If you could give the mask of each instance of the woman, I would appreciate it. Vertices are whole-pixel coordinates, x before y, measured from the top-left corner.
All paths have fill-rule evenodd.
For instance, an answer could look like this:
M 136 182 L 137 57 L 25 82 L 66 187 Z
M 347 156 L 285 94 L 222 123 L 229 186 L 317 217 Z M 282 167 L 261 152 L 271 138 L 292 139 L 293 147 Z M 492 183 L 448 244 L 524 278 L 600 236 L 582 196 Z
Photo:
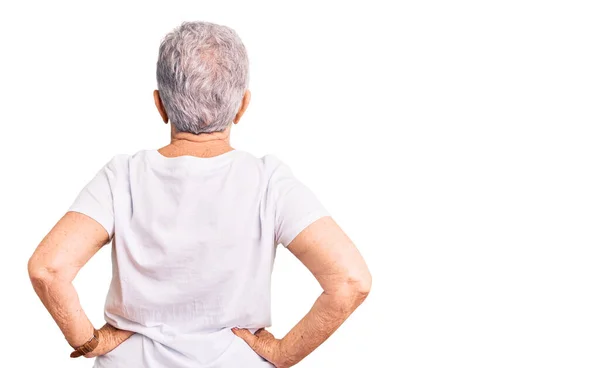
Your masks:
M 332 334 L 365 298 L 370 289 L 370 273 L 355 246 L 332 219 L 311 191 L 294 177 L 287 166 L 272 155 L 259 158 L 232 148 L 229 142 L 231 125 L 239 122 L 249 104 L 248 61 L 245 48 L 235 32 L 227 27 L 203 22 L 185 23 L 166 36 L 160 47 L 157 69 L 158 90 L 154 92 L 156 107 L 164 122 L 171 123 L 171 143 L 157 150 L 145 150 L 132 155 L 117 155 L 106 164 L 81 192 L 68 211 L 43 240 L 29 261 L 29 273 L 35 290 L 74 350 L 71 356 L 97 357 L 94 367 L 289 367 L 299 362 Z M 264 328 L 270 326 L 270 278 L 276 247 L 279 243 L 292 252 L 317 278 L 323 291 L 308 314 L 282 339 L 277 339 Z M 112 240 L 113 277 L 105 305 L 105 326 L 96 331 L 82 309 L 72 282 L 81 267 L 103 246 Z

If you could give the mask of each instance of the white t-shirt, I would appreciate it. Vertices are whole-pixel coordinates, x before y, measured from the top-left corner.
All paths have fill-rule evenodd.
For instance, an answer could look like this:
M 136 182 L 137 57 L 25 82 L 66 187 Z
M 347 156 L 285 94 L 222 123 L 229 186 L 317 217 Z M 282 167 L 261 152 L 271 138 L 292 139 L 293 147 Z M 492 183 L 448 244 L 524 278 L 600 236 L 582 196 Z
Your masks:
M 306 227 L 328 213 L 310 190 L 295 178 L 288 167 L 271 154 L 259 159 L 246 152 L 235 150 L 210 158 L 187 156 L 167 158 L 155 150 L 145 150 L 132 155 L 116 155 L 81 192 L 69 210 L 82 213 L 96 220 L 105 228 L 112 240 L 113 277 L 105 304 L 105 320 L 116 327 L 137 333 L 107 355 L 96 358 L 95 367 L 160 368 L 237 367 L 272 367 L 229 330 L 235 326 L 252 329 L 270 326 L 270 281 L 277 243 L 286 246 Z

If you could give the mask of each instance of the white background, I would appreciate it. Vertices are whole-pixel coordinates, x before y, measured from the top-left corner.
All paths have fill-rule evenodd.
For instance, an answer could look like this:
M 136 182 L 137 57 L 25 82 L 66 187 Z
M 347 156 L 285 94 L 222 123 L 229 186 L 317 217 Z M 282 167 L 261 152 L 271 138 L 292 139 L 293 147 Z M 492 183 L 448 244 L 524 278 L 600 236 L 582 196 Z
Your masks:
M 245 42 L 250 54 L 252 103 L 240 124 L 233 129 L 233 146 L 259 155 L 274 153 L 290 165 L 298 177 L 311 187 L 363 252 L 373 274 L 373 290 L 368 299 L 336 334 L 298 366 L 307 367 L 600 367 L 600 228 L 600 108 L 600 13 L 595 1 L 518 1 L 300 2 L 107 2 L 13 1 L 0 4 L 1 222 L 1 367 L 90 367 L 91 360 L 68 360 L 69 347 L 31 288 L 26 270 L 27 258 L 84 186 L 112 155 L 167 145 L 169 128 L 162 124 L 152 102 L 158 45 L 163 35 L 184 20 L 206 20 L 234 27 Z M 281 337 L 303 316 L 319 293 L 318 284 L 286 250 L 280 249 L 274 274 L 272 332 Z M 108 247 L 85 266 L 75 283 L 85 310 L 97 327 L 103 323 L 102 310 L 111 275 Z

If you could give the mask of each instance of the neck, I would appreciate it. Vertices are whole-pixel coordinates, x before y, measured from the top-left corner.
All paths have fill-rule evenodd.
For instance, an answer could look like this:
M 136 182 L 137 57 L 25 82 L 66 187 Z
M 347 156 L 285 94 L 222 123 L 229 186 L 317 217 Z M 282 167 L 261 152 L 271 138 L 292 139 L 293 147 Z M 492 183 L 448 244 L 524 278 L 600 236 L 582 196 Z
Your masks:
M 174 157 L 186 155 L 200 157 L 214 157 L 233 150 L 230 144 L 230 127 L 221 132 L 199 134 L 195 134 L 176 131 L 172 126 L 171 133 L 171 140 L 170 144 L 157 150 L 166 157 Z

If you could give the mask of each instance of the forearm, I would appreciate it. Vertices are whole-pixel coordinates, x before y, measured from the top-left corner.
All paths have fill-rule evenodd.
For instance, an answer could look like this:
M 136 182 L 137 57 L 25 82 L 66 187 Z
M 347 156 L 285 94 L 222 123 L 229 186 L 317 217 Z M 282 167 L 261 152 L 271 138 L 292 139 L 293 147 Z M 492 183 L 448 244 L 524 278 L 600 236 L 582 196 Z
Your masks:
M 340 326 L 362 302 L 367 295 L 352 291 L 350 292 L 341 292 L 328 294 L 327 292 L 323 292 L 316 301 L 311 309 L 307 314 L 281 341 L 282 350 L 290 366 L 296 364 L 313 351 L 335 332 Z
M 45 274 L 41 272 L 30 273 L 33 286 L 37 294 L 46 308 L 53 318 L 64 335 L 68 343 L 73 347 L 81 346 L 89 340 L 93 334 L 94 327 L 86 315 L 81 306 L 77 293 L 70 280 L 61 279 L 60 277 Z

